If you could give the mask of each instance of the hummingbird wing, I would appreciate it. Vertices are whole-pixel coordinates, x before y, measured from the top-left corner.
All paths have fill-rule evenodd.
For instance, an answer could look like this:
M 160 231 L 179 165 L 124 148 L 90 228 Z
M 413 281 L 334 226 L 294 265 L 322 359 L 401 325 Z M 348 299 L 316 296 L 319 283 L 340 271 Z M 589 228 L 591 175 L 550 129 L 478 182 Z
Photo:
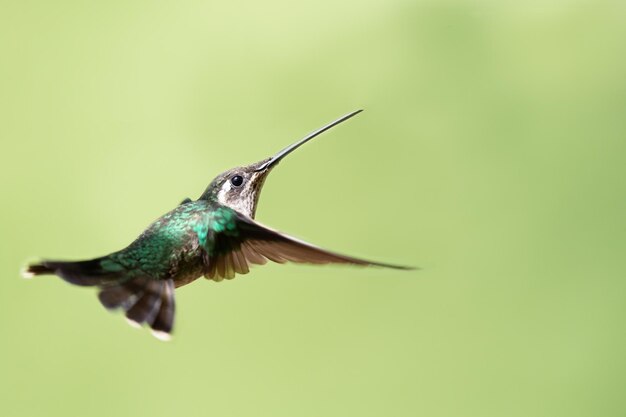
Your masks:
M 233 278 L 235 273 L 246 274 L 251 264 L 265 264 L 268 260 L 279 263 L 291 262 L 315 264 L 326 264 L 333 263 L 384 267 L 398 269 L 413 269 L 413 268 L 371 261 L 344 255 L 323 249 L 265 226 L 248 217 L 237 213 L 235 219 L 237 234 L 215 234 L 213 255 L 208 260 L 207 278 L 219 281 L 224 278 Z

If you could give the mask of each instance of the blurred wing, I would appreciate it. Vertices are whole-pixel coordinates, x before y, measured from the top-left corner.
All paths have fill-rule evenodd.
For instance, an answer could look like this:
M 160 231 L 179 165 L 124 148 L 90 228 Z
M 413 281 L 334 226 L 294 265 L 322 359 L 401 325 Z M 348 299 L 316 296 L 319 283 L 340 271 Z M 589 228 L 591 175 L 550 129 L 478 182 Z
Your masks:
M 215 237 L 215 246 L 214 255 L 208 261 L 207 277 L 218 281 L 224 278 L 230 279 L 234 277 L 235 273 L 244 274 L 248 272 L 251 264 L 265 264 L 268 260 L 279 263 L 291 262 L 315 264 L 324 264 L 335 263 L 368 266 L 375 266 L 406 270 L 414 268 L 376 262 L 352 257 L 325 250 L 313 245 L 264 226 L 245 216 L 237 215 L 237 229 L 239 233 L 236 237 L 222 234 Z

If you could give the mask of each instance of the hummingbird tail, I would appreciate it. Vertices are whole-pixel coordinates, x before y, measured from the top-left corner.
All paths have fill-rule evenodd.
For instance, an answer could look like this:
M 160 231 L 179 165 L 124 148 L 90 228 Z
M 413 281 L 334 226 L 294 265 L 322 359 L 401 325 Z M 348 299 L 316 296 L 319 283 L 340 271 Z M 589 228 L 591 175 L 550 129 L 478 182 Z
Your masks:
M 169 340 L 173 326 L 175 309 L 174 290 L 175 286 L 173 280 L 160 280 L 152 278 L 143 274 L 139 275 L 134 271 L 130 272 L 106 257 L 95 259 L 75 262 L 47 261 L 28 265 L 21 273 L 26 278 L 31 278 L 38 275 L 57 275 L 69 283 L 80 286 L 94 286 L 99 287 L 99 299 L 103 306 L 109 310 L 121 308 L 130 324 L 138 326 L 146 322 L 151 328 L 154 336 L 162 340 Z
M 110 310 L 121 308 L 125 311 L 125 315 L 131 325 L 137 327 L 146 322 L 150 327 L 154 336 L 162 340 L 169 340 L 173 325 L 175 309 L 174 284 L 173 280 L 157 280 L 141 276 L 117 284 L 102 287 L 98 297 L 104 307 Z

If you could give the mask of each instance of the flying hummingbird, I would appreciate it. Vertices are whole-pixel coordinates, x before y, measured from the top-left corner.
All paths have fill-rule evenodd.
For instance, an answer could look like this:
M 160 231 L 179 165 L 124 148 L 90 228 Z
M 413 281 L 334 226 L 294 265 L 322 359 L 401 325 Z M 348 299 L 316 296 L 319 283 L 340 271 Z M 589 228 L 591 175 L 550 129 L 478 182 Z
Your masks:
M 173 328 L 175 309 L 174 289 L 187 284 L 202 276 L 215 281 L 234 278 L 236 274 L 247 274 L 252 264 L 263 265 L 269 260 L 279 263 L 292 262 L 318 264 L 339 263 L 359 265 L 370 265 L 399 269 L 413 268 L 364 260 L 325 250 L 262 225 L 254 220 L 256 208 L 261 190 L 269 173 L 283 158 L 305 143 L 329 129 L 361 112 L 358 110 L 350 113 L 315 131 L 271 157 L 250 165 L 233 168 L 216 177 L 197 200 L 186 199 L 178 206 L 152 223 L 137 239 L 124 249 L 99 258 L 81 261 L 45 261 L 28 265 L 23 272 L 24 278 L 53 273 L 73 285 L 99 287 L 99 301 L 109 310 L 121 308 L 131 324 L 138 326 L 146 323 L 158 339 L 169 340 Z

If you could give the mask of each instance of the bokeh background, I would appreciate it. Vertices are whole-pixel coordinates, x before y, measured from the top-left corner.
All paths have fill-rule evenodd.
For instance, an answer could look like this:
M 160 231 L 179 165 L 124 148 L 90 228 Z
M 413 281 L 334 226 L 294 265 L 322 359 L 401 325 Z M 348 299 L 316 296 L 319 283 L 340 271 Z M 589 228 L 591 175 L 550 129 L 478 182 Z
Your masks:
M 78 2 L 64 1 L 3 2 L 0 11 L 0 181 L 2 200 L 0 207 L 0 415 L 7 416 L 420 416 L 622 416 L 626 411 L 626 252 L 626 6 L 620 1 L 283 1 Z M 196 198 L 216 173 L 264 158 L 326 122 L 359 107 L 367 111 L 292 154 L 268 179 L 257 216 L 260 221 L 328 248 L 385 261 L 421 266 L 420 272 L 271 264 L 219 285 L 202 279 L 177 291 L 178 311 L 174 341 L 164 344 L 102 309 L 93 290 L 73 287 L 54 277 L 23 281 L 17 273 L 24 262 L 38 256 L 75 259 L 99 256 L 127 245 L 151 222 L 187 196 Z

